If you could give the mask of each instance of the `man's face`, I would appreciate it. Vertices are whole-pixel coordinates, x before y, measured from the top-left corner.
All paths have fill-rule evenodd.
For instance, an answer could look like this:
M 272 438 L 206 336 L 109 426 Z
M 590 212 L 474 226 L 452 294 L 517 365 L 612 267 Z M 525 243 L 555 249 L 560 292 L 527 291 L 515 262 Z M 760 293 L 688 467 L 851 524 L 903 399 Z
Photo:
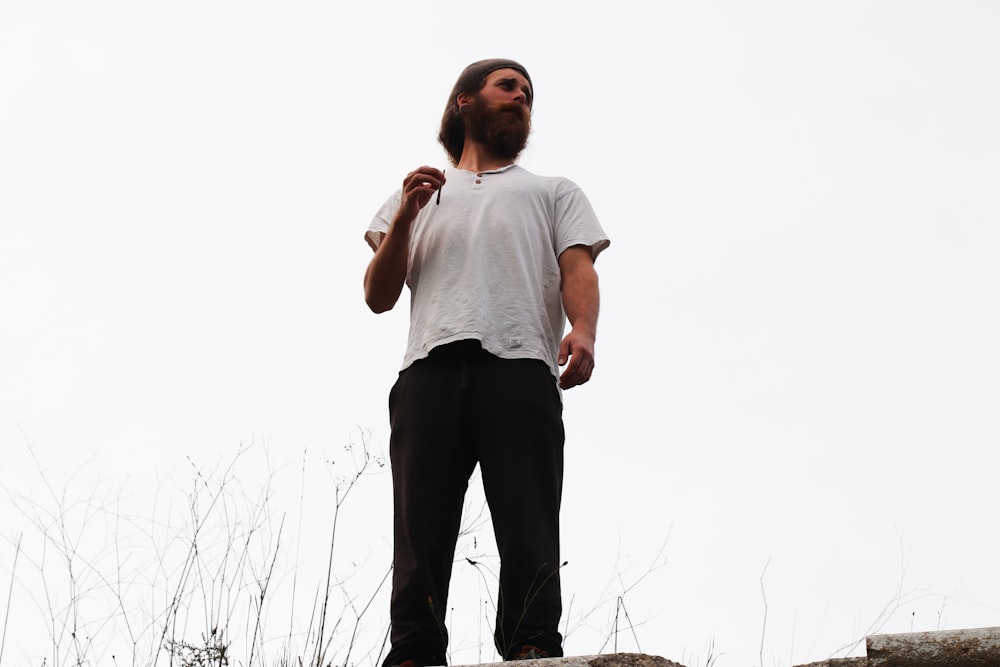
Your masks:
M 483 89 L 473 96 L 467 120 L 471 138 L 483 144 L 497 157 L 514 160 L 526 146 L 530 128 L 531 87 L 526 78 L 516 70 L 507 68 L 495 71 L 490 74 Z
M 533 98 L 531 86 L 527 79 L 517 70 L 510 68 L 505 68 L 491 72 L 488 76 L 485 84 L 479 94 L 491 103 L 518 103 L 526 106 L 530 109 Z

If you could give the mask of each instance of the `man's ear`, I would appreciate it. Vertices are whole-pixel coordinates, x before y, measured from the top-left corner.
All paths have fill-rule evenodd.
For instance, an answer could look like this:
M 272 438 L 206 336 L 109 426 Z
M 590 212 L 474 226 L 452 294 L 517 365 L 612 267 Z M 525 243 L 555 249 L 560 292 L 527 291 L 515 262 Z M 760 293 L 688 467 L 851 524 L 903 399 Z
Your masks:
M 464 92 L 463 93 L 459 93 L 456 99 L 457 105 L 460 110 L 464 107 L 468 106 L 472 101 L 472 95 L 468 93 Z

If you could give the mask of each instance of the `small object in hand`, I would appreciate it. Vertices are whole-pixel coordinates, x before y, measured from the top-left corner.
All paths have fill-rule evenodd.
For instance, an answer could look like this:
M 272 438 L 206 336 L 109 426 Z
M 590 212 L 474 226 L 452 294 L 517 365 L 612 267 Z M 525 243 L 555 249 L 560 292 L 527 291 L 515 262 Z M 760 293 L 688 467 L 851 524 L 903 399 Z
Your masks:
M 436 200 L 436 205 L 440 205 L 441 197 L 441 187 L 443 187 L 443 183 L 442 186 L 438 188 Z M 444 170 L 442 170 L 442 175 L 444 174 Z

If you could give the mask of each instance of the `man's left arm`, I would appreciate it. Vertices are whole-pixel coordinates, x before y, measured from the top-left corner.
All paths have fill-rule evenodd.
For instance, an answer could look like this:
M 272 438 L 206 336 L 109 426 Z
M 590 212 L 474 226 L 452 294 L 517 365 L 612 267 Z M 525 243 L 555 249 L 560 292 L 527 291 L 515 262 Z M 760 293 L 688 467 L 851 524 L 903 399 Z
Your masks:
M 562 252 L 558 259 L 562 281 L 562 295 L 564 309 L 571 325 L 571 331 L 562 339 L 559 350 L 558 361 L 560 366 L 568 364 L 559 379 L 560 387 L 565 390 L 589 381 L 594 368 L 594 349 L 599 308 L 599 296 L 598 277 L 595 269 L 591 246 L 575 245 Z

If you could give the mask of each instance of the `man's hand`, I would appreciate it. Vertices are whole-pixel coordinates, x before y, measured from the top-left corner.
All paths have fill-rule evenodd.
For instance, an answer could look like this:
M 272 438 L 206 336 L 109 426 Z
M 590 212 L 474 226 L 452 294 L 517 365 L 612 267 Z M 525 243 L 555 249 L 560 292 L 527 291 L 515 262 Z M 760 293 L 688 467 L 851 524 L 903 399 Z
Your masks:
M 587 382 L 590 378 L 594 368 L 594 337 L 590 334 L 579 332 L 574 329 L 561 341 L 557 363 L 561 366 L 568 364 L 559 379 L 559 386 L 564 390 Z
M 446 181 L 443 171 L 427 166 L 421 166 L 408 174 L 404 179 L 401 198 L 401 204 L 398 216 L 408 222 L 412 221 L 423 207 L 429 202 L 431 198 L 443 185 Z

